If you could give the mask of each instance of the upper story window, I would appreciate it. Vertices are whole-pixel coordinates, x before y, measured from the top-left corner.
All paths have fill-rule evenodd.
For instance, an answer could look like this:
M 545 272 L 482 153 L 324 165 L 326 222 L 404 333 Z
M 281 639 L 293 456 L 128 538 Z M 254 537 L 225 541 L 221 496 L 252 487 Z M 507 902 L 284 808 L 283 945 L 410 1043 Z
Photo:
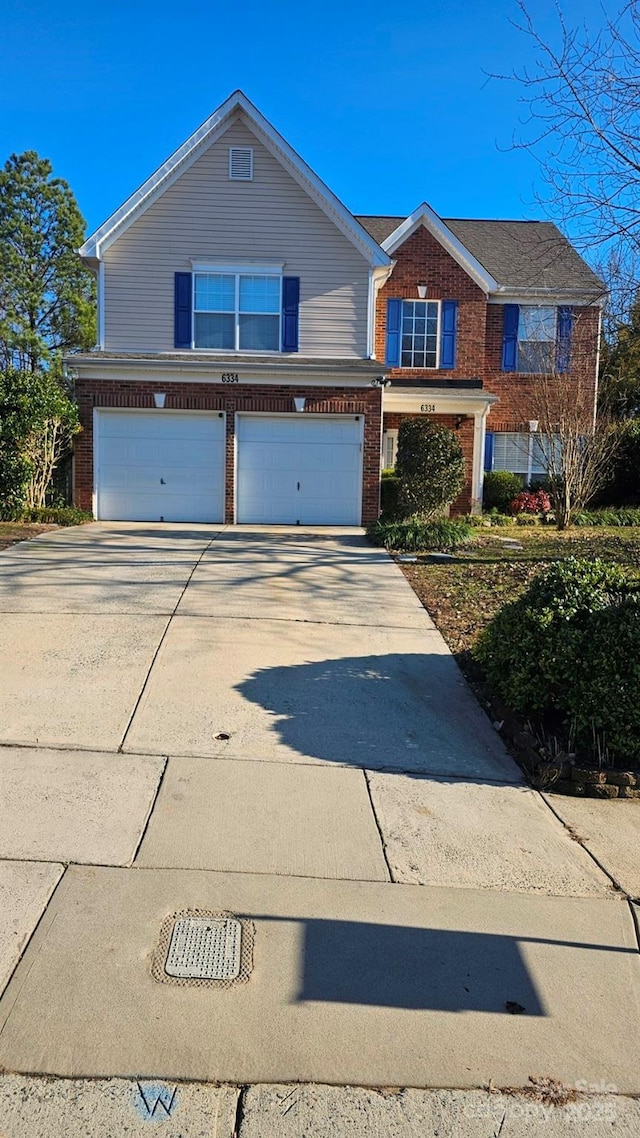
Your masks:
M 268 352 L 280 350 L 281 338 L 282 280 L 281 276 L 219 273 L 195 273 L 194 278 L 194 321 L 193 334 L 195 347 L 217 350 Z
M 454 300 L 403 299 L 398 297 L 389 297 L 386 302 L 385 364 L 391 368 L 454 370 L 456 366 L 456 350 L 458 319 L 458 302 Z
M 404 368 L 438 368 L 439 318 L 440 305 L 438 301 L 404 300 L 402 306 L 401 351 L 400 365 Z
M 557 311 L 555 307 L 547 306 L 530 306 L 522 305 L 519 312 L 517 356 L 517 371 L 525 373 L 547 373 L 555 369 L 556 342 L 557 336 Z
M 544 374 L 569 372 L 571 366 L 574 311 L 571 306 L 525 305 L 510 303 L 504 305 L 503 321 L 502 370 L 530 374 Z

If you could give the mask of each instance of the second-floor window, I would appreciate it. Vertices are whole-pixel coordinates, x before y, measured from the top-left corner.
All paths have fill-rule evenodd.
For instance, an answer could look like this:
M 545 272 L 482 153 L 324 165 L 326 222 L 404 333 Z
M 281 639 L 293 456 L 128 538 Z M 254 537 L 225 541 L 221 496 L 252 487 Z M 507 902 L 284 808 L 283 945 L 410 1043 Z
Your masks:
M 280 350 L 281 336 L 282 280 L 281 276 L 220 273 L 195 273 L 194 278 L 194 312 L 193 335 L 195 348 L 256 352 L 276 352 Z
M 545 374 L 570 372 L 572 364 L 572 339 L 574 319 L 574 310 L 572 306 L 526 305 L 508 303 L 504 305 L 503 320 L 502 370 L 527 374 Z
M 402 304 L 401 353 L 401 368 L 438 368 L 439 316 L 440 305 L 438 301 L 404 300 Z
M 542 374 L 555 370 L 555 364 L 557 329 L 557 311 L 555 307 L 547 306 L 533 306 L 521 305 L 519 311 L 517 357 L 517 372 Z

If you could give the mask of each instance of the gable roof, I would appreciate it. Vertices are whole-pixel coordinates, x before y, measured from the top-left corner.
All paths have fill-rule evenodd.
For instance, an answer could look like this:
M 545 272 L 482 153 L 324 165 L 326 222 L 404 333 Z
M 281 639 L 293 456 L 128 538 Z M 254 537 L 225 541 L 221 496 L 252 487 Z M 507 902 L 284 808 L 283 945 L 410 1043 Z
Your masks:
M 436 239 L 485 293 L 495 292 L 499 286 L 497 281 L 477 259 L 427 203 L 423 202 L 388 235 L 381 243 L 382 248 L 391 255 L 421 226 L 425 226 Z
M 557 227 L 552 222 L 466 219 L 445 219 L 441 222 L 497 283 L 501 289 L 510 292 L 533 290 L 566 291 L 601 296 L 605 290 L 605 286 Z M 397 216 L 370 216 L 358 215 L 358 219 L 378 242 L 387 248 L 389 240 L 408 220 Z
M 100 260 L 103 252 L 114 241 L 227 129 L 234 117 L 241 113 L 251 129 L 270 152 L 288 171 L 294 179 L 372 266 L 389 266 L 392 262 L 379 244 L 239 89 L 231 95 L 83 244 L 79 255 L 92 260 Z

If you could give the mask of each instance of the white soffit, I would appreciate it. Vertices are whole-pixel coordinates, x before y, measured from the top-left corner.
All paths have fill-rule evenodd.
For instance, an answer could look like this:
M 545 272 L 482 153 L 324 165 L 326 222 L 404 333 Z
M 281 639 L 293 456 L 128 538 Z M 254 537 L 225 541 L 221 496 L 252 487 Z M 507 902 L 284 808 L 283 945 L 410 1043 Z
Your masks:
M 103 253 L 133 222 L 150 205 L 211 145 L 228 129 L 234 117 L 241 113 L 246 117 L 250 128 L 270 152 L 288 171 L 299 185 L 351 242 L 372 266 L 386 266 L 392 264 L 390 258 L 331 191 L 239 89 L 231 95 L 103 224 L 88 238 L 79 251 L 82 257 L 100 259 Z
M 495 292 L 499 289 L 499 284 L 459 240 L 427 203 L 425 201 L 382 242 L 382 247 L 390 256 L 423 224 L 427 229 L 482 290 L 487 294 Z

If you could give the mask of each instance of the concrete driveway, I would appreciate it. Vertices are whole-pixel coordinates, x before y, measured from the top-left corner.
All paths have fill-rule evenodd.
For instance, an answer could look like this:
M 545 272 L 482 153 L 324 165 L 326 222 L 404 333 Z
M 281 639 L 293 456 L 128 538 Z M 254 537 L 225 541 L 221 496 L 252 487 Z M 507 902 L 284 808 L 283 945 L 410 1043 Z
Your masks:
M 0 783 L 0 901 L 5 911 L 0 946 L 0 1062 L 10 1070 L 73 1076 L 137 1076 L 242 1083 L 314 1081 L 371 1086 L 524 1086 L 534 1066 L 569 1083 L 604 1080 L 622 1091 L 640 1092 L 636 1064 L 640 978 L 634 920 L 627 900 L 539 794 L 527 788 L 423 608 L 389 556 L 370 548 L 359 531 L 96 524 L 43 535 L 0 556 Z M 157 983 L 150 969 L 166 917 L 188 909 L 237 913 L 254 926 L 253 970 L 247 983 L 228 990 Z

